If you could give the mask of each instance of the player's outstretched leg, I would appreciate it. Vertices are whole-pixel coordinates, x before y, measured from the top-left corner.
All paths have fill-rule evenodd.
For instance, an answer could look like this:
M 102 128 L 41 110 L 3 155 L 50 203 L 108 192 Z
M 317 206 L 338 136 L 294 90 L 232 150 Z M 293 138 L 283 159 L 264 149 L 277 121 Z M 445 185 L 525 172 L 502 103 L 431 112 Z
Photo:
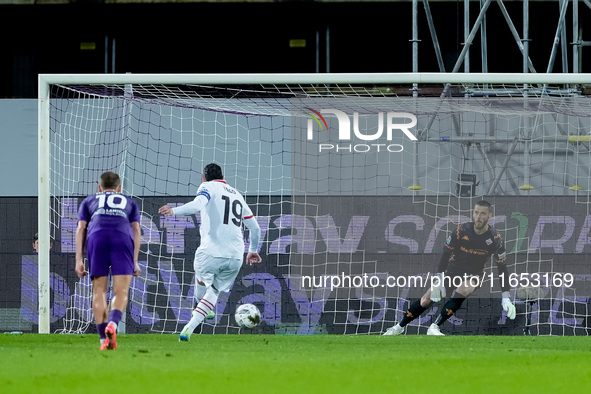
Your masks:
M 418 317 L 427 309 L 421 305 L 421 300 L 417 299 L 411 303 L 410 307 L 405 313 L 404 318 L 399 323 L 394 326 L 387 329 L 383 335 L 399 335 L 403 333 L 406 326 L 412 321 Z
M 214 311 L 212 309 L 205 317 L 205 319 L 214 319 L 216 315 Z M 194 304 L 194 309 L 191 314 L 191 317 L 193 317 L 196 312 L 195 308 L 196 309 L 198 305 L 198 302 Z
M 199 303 L 192 314 L 192 318 L 184 327 L 179 337 L 179 341 L 189 341 L 191 335 L 197 326 L 203 322 L 206 317 L 214 308 L 217 301 L 218 295 L 218 291 L 209 286 L 204 296 Z
M 460 294 L 456 293 L 443 307 L 440 313 L 433 324 L 428 328 L 427 335 L 443 336 L 446 335 L 440 332 L 440 326 L 452 316 L 462 305 L 465 299 L 465 297 Z
M 196 312 L 196 308 L 198 307 L 199 303 L 204 296 L 207 290 L 207 286 L 203 283 L 198 280 L 196 280 L 195 290 L 195 294 L 194 295 L 195 301 L 193 309 L 193 310 L 191 315 L 192 319 Z M 214 319 L 215 317 L 215 313 L 212 309 L 205 317 L 205 319 Z

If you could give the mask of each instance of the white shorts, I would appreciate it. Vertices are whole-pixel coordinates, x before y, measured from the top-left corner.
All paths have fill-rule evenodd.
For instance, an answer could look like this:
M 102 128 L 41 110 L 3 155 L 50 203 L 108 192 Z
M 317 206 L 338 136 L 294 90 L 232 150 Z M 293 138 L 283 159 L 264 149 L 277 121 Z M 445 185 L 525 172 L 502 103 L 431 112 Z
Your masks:
M 198 251 L 195 255 L 194 265 L 195 275 L 195 279 L 203 283 L 208 287 L 213 285 L 219 292 L 226 292 L 231 288 L 239 272 L 242 265 L 242 259 L 215 257 Z

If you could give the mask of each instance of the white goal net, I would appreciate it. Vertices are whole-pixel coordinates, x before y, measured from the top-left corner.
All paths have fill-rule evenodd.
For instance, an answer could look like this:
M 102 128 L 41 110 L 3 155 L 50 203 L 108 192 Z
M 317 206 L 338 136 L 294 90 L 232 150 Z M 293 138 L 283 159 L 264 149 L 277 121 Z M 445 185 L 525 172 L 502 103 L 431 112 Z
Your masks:
M 236 306 L 247 301 L 260 307 L 263 323 L 251 332 L 287 334 L 378 334 L 401 319 L 410 301 L 424 293 L 428 276 L 434 274 L 445 239 L 458 224 L 471 220 L 473 205 L 482 198 L 494 204 L 493 223 L 504 239 L 508 254 L 509 280 L 518 313 L 516 320 L 507 320 L 500 303 L 500 279 L 492 262 L 486 265 L 484 283 L 444 327 L 447 332 L 465 334 L 588 335 L 591 272 L 586 261 L 591 247 L 590 181 L 591 105 L 591 77 L 584 75 L 566 80 L 547 75 L 529 75 L 503 82 L 502 75 L 396 74 L 271 76 L 61 76 L 45 76 L 46 87 L 40 105 L 40 239 L 47 250 L 40 252 L 40 282 L 45 281 L 50 295 L 40 292 L 41 330 L 76 333 L 94 332 L 90 280 L 78 280 L 74 272 L 75 234 L 78 207 L 85 196 L 95 192 L 100 173 L 113 170 L 123 178 L 123 192 L 137 199 L 142 212 L 141 276 L 133 279 L 123 328 L 130 333 L 178 333 L 191 316 L 194 286 L 193 257 L 199 242 L 199 217 L 162 217 L 156 212 L 162 204 L 179 205 L 194 199 L 203 167 L 213 161 L 222 167 L 226 180 L 245 196 L 263 230 L 259 248 L 264 263 L 254 267 L 244 266 L 230 292 L 220 294 L 214 316 L 197 329 L 203 333 L 240 333 L 233 316 Z M 408 333 L 424 333 L 439 309 L 437 304 L 409 326 Z M 66 280 L 57 287 L 50 274 L 58 269 Z M 57 297 L 67 304 L 58 309 L 50 305 Z M 47 247 L 50 237 L 53 247 L 50 255 Z

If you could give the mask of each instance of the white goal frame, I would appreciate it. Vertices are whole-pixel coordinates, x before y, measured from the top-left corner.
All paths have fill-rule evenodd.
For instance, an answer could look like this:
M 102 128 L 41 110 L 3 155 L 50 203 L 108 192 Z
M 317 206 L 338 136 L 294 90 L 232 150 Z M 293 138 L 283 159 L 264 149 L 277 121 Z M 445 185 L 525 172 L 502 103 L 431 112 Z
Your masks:
M 458 83 L 523 84 L 591 84 L 591 73 L 571 74 L 477 73 L 347 73 L 324 74 L 317 74 L 39 74 L 38 79 L 38 217 L 39 259 L 38 272 L 39 320 L 38 333 L 50 333 L 50 266 L 49 262 L 50 240 L 50 143 L 49 138 L 50 116 L 50 84 L 100 84 L 104 83 L 115 84 L 203 84 L 214 85 L 235 84 L 336 84 L 340 83 L 355 84 L 419 84 L 423 83 L 438 84 Z

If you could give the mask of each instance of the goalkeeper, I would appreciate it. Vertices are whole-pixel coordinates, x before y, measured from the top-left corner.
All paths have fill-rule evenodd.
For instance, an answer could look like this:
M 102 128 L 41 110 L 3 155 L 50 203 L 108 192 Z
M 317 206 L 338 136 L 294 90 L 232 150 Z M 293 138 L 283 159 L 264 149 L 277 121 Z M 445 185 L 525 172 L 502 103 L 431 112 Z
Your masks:
M 499 274 L 503 274 L 507 279 L 506 260 L 506 253 L 501 235 L 488 222 L 492 215 L 490 203 L 483 200 L 476 203 L 473 212 L 473 221 L 459 225 L 455 231 L 448 238 L 444 246 L 437 270 L 437 277 L 432 278 L 431 287 L 421 298 L 413 301 L 400 322 L 386 331 L 383 335 L 399 335 L 403 333 L 406 326 L 412 321 L 417 318 L 435 302 L 439 302 L 447 293 L 451 296 L 441 309 L 440 313 L 428 329 L 427 335 L 444 335 L 440 330 L 441 325 L 453 315 L 462 305 L 466 298 L 470 296 L 480 285 L 484 275 L 484 268 L 490 257 L 494 255 Z M 510 301 L 509 286 L 506 280 L 502 290 L 502 306 L 510 319 L 514 319 L 516 314 L 515 305 Z

